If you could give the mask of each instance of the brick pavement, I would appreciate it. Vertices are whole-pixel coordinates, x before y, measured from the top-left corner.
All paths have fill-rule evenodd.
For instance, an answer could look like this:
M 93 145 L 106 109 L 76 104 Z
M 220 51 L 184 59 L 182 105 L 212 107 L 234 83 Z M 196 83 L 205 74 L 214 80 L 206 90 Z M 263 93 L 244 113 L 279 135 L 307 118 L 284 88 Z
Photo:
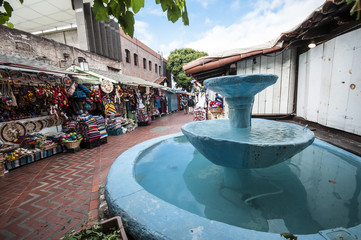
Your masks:
M 109 169 L 116 158 L 127 149 L 139 143 L 152 138 L 179 132 L 182 125 L 193 120 L 191 115 L 185 115 L 181 111 L 156 119 L 150 126 L 139 127 L 133 132 L 118 136 L 108 136 L 108 143 L 93 149 L 83 149 L 76 153 L 61 153 L 21 167 L 13 170 L 0 179 L 0 239 L 59 239 L 72 229 L 79 230 L 89 216 L 94 220 L 98 215 L 98 195 L 99 185 L 104 184 Z

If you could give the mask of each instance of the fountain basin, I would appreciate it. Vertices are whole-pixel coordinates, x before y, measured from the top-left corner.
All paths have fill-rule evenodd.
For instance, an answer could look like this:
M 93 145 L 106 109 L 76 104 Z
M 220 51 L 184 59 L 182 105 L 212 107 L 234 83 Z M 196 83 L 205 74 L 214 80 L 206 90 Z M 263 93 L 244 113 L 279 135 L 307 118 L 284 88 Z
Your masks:
M 313 132 L 303 127 L 297 125 L 262 119 L 252 119 L 252 128 L 234 128 L 228 119 L 217 119 L 215 120 L 201 121 L 188 123 L 182 127 L 182 132 L 198 151 L 214 164 L 231 168 L 243 169 L 256 168 L 265 168 L 282 162 L 288 159 L 304 149 L 314 141 L 314 136 Z
M 213 198 L 209 197 L 200 202 L 197 213 L 186 210 L 193 197 L 189 198 L 172 179 L 178 179 L 173 171 L 181 171 L 181 178 L 187 178 L 187 169 L 191 169 L 195 166 L 193 162 L 183 158 L 182 154 L 190 151 L 183 148 L 184 141 L 179 139 L 183 134 L 174 134 L 150 140 L 137 145 L 128 150 L 118 157 L 111 167 L 107 177 L 105 189 L 105 196 L 111 213 L 124 217 L 127 230 L 137 239 L 205 239 L 236 239 L 255 240 L 262 239 L 277 240 L 282 239 L 278 232 L 265 232 L 232 225 L 219 220 L 209 219 L 199 213 L 203 206 L 212 203 Z M 354 217 L 360 215 L 359 210 L 353 208 L 342 210 L 353 202 L 357 204 L 359 197 L 360 179 L 361 158 L 317 139 L 311 144 L 326 152 L 320 154 L 324 156 L 321 162 L 318 154 L 307 162 L 296 157 L 300 154 L 307 159 L 311 159 L 315 150 L 305 153 L 301 152 L 291 160 L 272 167 L 279 171 L 267 176 L 270 180 L 289 187 L 284 188 L 296 191 L 295 200 L 305 201 L 304 205 L 318 222 L 329 221 L 334 225 L 345 228 L 337 228 L 339 232 L 325 227 L 323 231 L 300 235 L 295 232 L 299 240 L 325 240 L 324 236 L 334 233 L 344 237 L 344 239 L 357 239 L 361 238 L 361 226 Z M 281 212 L 293 215 L 295 220 L 299 220 L 300 216 L 287 207 L 292 206 L 297 210 L 299 206 L 297 201 L 284 201 L 278 206 Z M 214 168 L 209 161 L 203 160 L 209 167 L 199 174 L 198 179 L 205 179 L 205 185 L 200 186 L 201 189 L 210 184 L 209 180 L 216 179 L 212 174 Z M 276 194 L 251 200 L 251 197 L 244 201 L 264 201 L 271 203 L 271 210 L 275 209 L 273 202 L 278 202 L 274 197 L 280 196 Z M 152 176 L 142 176 L 135 172 L 138 164 L 150 164 L 146 169 Z M 158 153 L 154 157 L 153 161 L 162 156 L 164 164 L 155 166 L 147 156 L 151 151 Z M 177 151 L 168 147 L 161 149 L 163 144 L 173 139 L 178 139 L 174 144 Z M 300 179 L 303 184 L 295 186 L 288 177 L 288 173 Z M 170 200 L 165 199 L 165 196 L 174 196 L 179 197 L 180 206 Z M 301 185 L 307 191 L 302 200 L 297 196 Z M 175 164 L 175 158 L 180 162 L 188 161 L 184 169 Z M 355 224 L 348 227 L 332 221 L 340 221 L 346 223 L 353 222 Z M 146 182 L 154 186 L 152 191 L 142 186 Z M 199 199 L 199 193 L 190 190 L 195 199 Z M 283 191 L 284 196 L 293 196 L 289 191 Z M 341 158 L 349 159 L 346 165 L 342 164 Z M 306 169 L 302 171 L 297 165 L 302 164 Z M 287 174 L 283 169 L 286 165 L 289 169 Z M 340 157 L 331 161 L 330 156 Z M 164 194 L 160 195 L 153 191 L 160 191 Z M 346 216 L 350 216 L 354 215 L 352 221 Z M 295 224 L 302 229 L 303 224 Z M 190 152 L 197 155 L 194 149 Z M 264 171 L 271 173 L 273 169 Z M 325 205 L 325 200 L 331 200 Z M 353 238 L 346 238 L 347 234 Z M 224 212 L 222 207 L 219 212 Z M 235 205 L 231 201 L 230 205 Z

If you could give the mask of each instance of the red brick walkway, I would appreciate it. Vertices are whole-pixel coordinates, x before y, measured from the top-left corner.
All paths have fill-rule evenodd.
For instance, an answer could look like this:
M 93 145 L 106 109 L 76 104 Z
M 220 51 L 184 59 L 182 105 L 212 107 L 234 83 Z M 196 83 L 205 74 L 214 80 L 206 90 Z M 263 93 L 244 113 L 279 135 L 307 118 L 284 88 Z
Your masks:
M 0 239 L 58 239 L 62 237 L 73 229 L 79 229 L 89 216 L 96 220 L 98 213 L 98 191 L 100 184 L 104 184 L 109 168 L 117 157 L 124 151 L 137 144 L 146 140 L 168 134 L 180 132 L 181 126 L 186 123 L 192 121 L 192 115 L 185 115 L 181 111 L 155 120 L 150 126 L 139 127 L 134 131 L 124 135 L 108 137 L 108 143 L 99 147 L 90 150 L 84 149 L 76 153 L 62 153 L 21 167 L 13 170 L 0 179 Z

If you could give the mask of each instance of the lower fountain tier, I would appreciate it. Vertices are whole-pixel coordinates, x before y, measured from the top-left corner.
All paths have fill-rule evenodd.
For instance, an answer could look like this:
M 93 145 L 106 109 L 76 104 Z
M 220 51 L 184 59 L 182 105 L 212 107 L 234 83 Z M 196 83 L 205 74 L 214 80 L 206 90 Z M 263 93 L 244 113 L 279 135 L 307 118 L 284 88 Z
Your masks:
M 310 145 L 314 140 L 314 134 L 306 128 L 297 125 L 262 119 L 251 119 L 251 128 L 233 128 L 228 119 L 213 120 L 193 122 L 187 124 L 182 127 L 182 131 L 192 145 L 209 160 L 217 165 L 233 168 L 241 169 L 256 168 L 265 168 L 282 162 L 290 158 Z

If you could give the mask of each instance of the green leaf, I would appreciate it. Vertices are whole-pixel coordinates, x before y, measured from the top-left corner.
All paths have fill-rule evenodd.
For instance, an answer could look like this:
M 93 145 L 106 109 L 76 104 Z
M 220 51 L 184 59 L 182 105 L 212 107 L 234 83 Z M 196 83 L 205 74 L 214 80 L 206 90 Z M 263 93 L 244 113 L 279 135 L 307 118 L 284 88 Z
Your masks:
M 10 4 L 6 1 L 5 0 L 3 6 L 6 11 L 8 16 L 11 17 L 13 9 Z
M 96 15 L 96 19 L 99 21 L 109 21 L 108 8 L 104 6 L 102 0 L 94 0 L 93 11 Z
M 144 0 L 132 0 L 132 2 L 131 6 L 134 12 L 135 13 L 139 12 L 140 9 L 144 7 Z
M 14 27 L 13 23 L 9 22 L 6 22 L 6 24 L 8 27 L 13 29 Z
M 175 22 L 181 17 L 181 13 L 178 7 L 174 4 L 169 8 L 168 7 L 167 15 L 168 19 L 174 23 Z
M 132 5 L 132 1 L 134 0 L 120 0 L 118 1 L 123 1 L 127 7 L 128 8 L 130 8 Z
M 127 11 L 125 15 L 124 14 L 124 19 L 127 24 L 126 23 L 125 29 L 126 33 L 130 36 L 133 37 L 134 33 L 134 23 L 135 25 L 134 15 L 131 11 Z
M 163 12 L 167 11 L 169 7 L 169 1 L 171 0 L 160 0 L 160 2 Z
M 182 20 L 184 24 L 185 25 L 189 25 L 189 21 L 188 16 L 186 5 L 184 5 L 184 11 L 182 13 Z

